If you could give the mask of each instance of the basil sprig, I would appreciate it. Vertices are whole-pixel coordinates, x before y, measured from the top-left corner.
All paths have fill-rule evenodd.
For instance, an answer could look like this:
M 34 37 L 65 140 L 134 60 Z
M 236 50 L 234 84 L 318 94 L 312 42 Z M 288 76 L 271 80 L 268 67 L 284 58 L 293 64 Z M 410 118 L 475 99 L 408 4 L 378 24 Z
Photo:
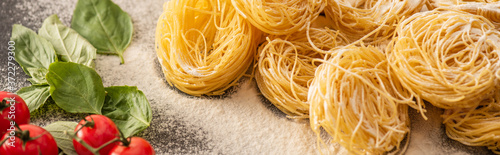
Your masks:
M 101 78 L 95 70 L 84 65 L 68 62 L 57 62 L 50 65 L 47 77 L 50 87 L 50 93 L 56 104 L 67 112 L 76 113 L 84 113 L 103 114 L 111 119 L 123 133 L 125 137 L 131 136 L 149 127 L 152 119 L 152 111 L 149 102 L 144 94 L 134 86 L 113 86 L 105 88 L 102 83 Z
M 44 20 L 43 24 L 39 31 L 39 36 L 33 31 L 21 25 L 13 25 L 11 41 L 16 42 L 15 59 L 18 63 L 22 67 L 26 74 L 32 77 L 29 80 L 33 85 L 29 87 L 22 88 L 17 92 L 26 102 L 31 112 L 43 105 L 50 96 L 49 91 L 49 86 L 46 79 L 46 75 L 51 64 L 59 61 L 64 62 L 73 62 L 83 64 L 89 66 L 93 66 L 96 55 L 96 49 L 84 38 L 75 31 L 68 27 L 64 26 L 56 15 L 53 15 Z
M 29 80 L 33 85 L 22 88 L 17 92 L 26 102 L 31 112 L 41 107 L 44 103 L 49 102 L 49 97 L 61 108 L 67 112 L 74 113 L 84 113 L 103 114 L 112 119 L 125 136 L 129 137 L 147 128 L 152 120 L 152 114 L 149 102 L 143 92 L 132 86 L 115 86 L 104 88 L 100 75 L 93 69 L 96 53 L 113 54 L 120 55 L 123 64 L 123 53 L 131 41 L 133 28 L 130 16 L 118 6 L 109 0 L 79 0 L 76 7 L 72 23 L 73 29 L 62 24 L 57 15 L 53 15 L 44 20 L 38 34 L 26 27 L 19 25 L 14 25 L 11 40 L 16 42 L 15 58 L 27 75 L 32 76 Z M 49 129 L 69 126 L 58 123 L 53 126 L 48 126 Z

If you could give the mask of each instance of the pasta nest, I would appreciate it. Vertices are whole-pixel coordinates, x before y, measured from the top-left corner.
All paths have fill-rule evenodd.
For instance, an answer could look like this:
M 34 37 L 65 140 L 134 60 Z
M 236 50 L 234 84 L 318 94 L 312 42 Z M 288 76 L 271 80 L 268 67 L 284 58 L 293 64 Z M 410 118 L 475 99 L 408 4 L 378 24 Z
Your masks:
M 452 109 L 445 110 L 444 114 L 442 116 L 444 119 L 443 123 L 445 124 L 446 128 L 446 133 L 450 138 L 458 141 L 466 145 L 473 146 L 486 146 L 496 154 L 500 154 L 500 91 L 496 91 L 495 95 L 491 97 L 480 102 L 480 104 L 472 108 Z
M 310 107 L 310 119 L 311 127 L 317 134 L 320 138 L 320 126 L 331 136 L 333 141 L 340 144 L 352 153 L 357 154 L 382 154 L 387 151 L 398 150 L 401 142 L 409 131 L 409 127 L 408 104 L 414 104 L 413 96 L 401 86 L 394 74 L 390 73 L 386 58 L 383 52 L 372 46 L 362 47 L 349 46 L 335 50 L 333 56 L 318 67 L 315 73 L 314 79 L 309 89 L 308 100 Z
M 293 33 L 293 32 L 305 30 L 307 23 L 314 21 L 327 5 L 326 0 L 282 0 L 272 1 L 250 0 L 232 0 L 232 4 L 238 11 L 238 13 L 247 19 L 251 23 L 260 30 L 266 33 L 276 35 L 285 35 Z
M 489 3 L 496 3 L 500 1 L 498 0 L 429 0 L 430 6 L 432 9 L 440 7 L 456 6 L 459 5 L 478 3 L 486 4 Z
M 235 85 L 244 74 L 253 61 L 260 38 L 262 34 L 241 16 L 237 14 L 230 1 L 212 0 L 190 1 L 192 0 L 181 0 L 177 1 L 170 1 L 164 5 L 164 13 L 159 17 L 156 34 L 156 49 L 159 61 L 166 78 L 169 84 L 188 94 L 197 96 L 202 95 L 222 95 L 227 88 Z
M 333 29 L 339 30 L 349 37 L 351 42 L 353 42 L 359 39 L 363 39 L 366 43 L 383 41 L 391 38 L 397 25 L 400 20 L 413 14 L 420 11 L 424 4 L 424 0 L 402 0 L 404 1 L 396 0 L 328 0 L 328 4 L 325 10 L 326 17 L 334 23 Z
M 484 17 L 494 24 L 497 30 L 500 30 L 500 2 L 491 3 L 479 2 L 471 2 L 467 3 L 456 5 L 445 6 L 444 8 L 450 9 L 453 10 L 459 10 L 467 12 L 472 14 L 479 15 Z
M 306 32 L 298 32 L 283 36 L 272 35 L 268 37 L 268 41 L 260 46 L 259 51 L 260 55 L 257 62 L 257 70 L 255 78 L 259 88 L 263 95 L 274 105 L 289 116 L 299 118 L 307 118 L 309 113 L 309 104 L 307 104 L 307 93 L 317 67 L 325 56 L 322 50 L 329 50 L 340 45 L 345 45 L 348 41 L 337 31 L 321 28 L 311 28 L 308 36 Z M 322 51 L 315 50 L 311 45 L 309 39 L 316 47 Z
M 492 95 L 494 89 L 498 82 L 498 63 L 500 48 L 500 33 L 494 29 L 495 27 L 484 17 L 471 14 L 464 12 L 441 9 L 431 11 L 418 13 L 403 21 L 398 27 L 396 31 L 397 35 L 388 47 L 388 59 L 391 67 L 403 85 L 415 95 L 420 104 L 423 104 L 422 99 L 428 101 L 435 106 L 446 109 L 461 108 L 470 108 L 476 106 L 477 102 Z

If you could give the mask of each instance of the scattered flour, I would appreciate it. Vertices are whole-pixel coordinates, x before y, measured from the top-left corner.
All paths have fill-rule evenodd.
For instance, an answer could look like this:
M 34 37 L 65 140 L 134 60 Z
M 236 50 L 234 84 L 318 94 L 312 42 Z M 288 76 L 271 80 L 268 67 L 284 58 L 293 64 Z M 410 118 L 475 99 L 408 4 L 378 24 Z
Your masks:
M 154 42 L 157 19 L 162 12 L 164 0 L 150 0 L 146 1 L 134 0 L 113 0 L 131 15 L 134 25 L 134 37 L 131 44 L 124 54 L 125 64 L 121 64 L 117 56 L 98 55 L 96 62 L 96 70 L 101 76 L 105 86 L 120 85 L 136 86 L 145 93 L 151 104 L 154 116 L 151 127 L 139 135 L 151 142 L 158 154 L 317 154 L 316 141 L 316 136 L 311 130 L 307 121 L 297 121 L 288 119 L 264 102 L 252 80 L 245 79 L 225 97 L 217 98 L 203 98 L 189 96 L 169 86 L 163 78 L 154 47 Z M 425 121 L 413 109 L 411 115 L 412 121 L 412 131 L 407 154 L 474 154 L 489 153 L 482 148 L 467 147 L 446 138 L 439 115 L 442 111 L 428 105 L 428 114 L 429 120 Z M 64 24 L 69 25 L 76 0 L 60 1 L 47 0 L 29 1 L 25 0 L 20 2 L 15 7 L 21 11 L 28 12 L 23 24 L 36 30 L 41 26 L 43 19 L 56 12 Z M 59 109 L 53 113 L 37 116 L 31 120 L 34 124 L 46 125 L 57 120 L 68 120 L 75 121 L 84 116 L 67 115 Z M 55 106 L 50 104 L 41 109 L 49 110 Z M 346 154 L 345 150 L 339 149 L 337 153 Z

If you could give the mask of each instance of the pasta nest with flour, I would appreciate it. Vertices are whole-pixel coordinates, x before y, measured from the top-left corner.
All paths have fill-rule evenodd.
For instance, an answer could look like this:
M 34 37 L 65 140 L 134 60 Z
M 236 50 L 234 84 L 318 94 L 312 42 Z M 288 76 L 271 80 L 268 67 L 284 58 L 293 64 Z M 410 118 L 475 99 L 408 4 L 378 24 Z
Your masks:
M 487 4 L 496 3 L 500 1 L 498 0 L 429 0 L 429 3 L 432 5 L 428 6 L 432 9 L 440 7 L 456 6 L 459 5 L 478 3 Z
M 444 114 L 442 116 L 444 119 L 443 123 L 445 124 L 446 128 L 446 133 L 450 138 L 458 141 L 466 145 L 473 146 L 486 146 L 496 154 L 500 154 L 500 95 L 499 91 L 496 91 L 495 95 L 480 102 L 480 104 L 472 108 L 452 109 L 445 110 Z
M 359 39 L 363 39 L 367 43 L 384 41 L 391 38 L 393 35 L 394 30 L 400 20 L 413 14 L 420 11 L 424 4 L 424 0 L 402 0 L 404 1 L 396 0 L 328 0 L 328 4 L 325 10 L 326 17 L 335 23 L 333 29 L 339 30 L 351 39 L 349 40 L 353 42 Z
M 311 22 L 314 21 L 327 5 L 326 0 L 278 0 L 274 1 L 252 0 L 231 0 L 234 7 L 239 11 L 237 12 L 246 18 L 246 19 L 256 27 L 266 33 L 276 35 L 286 35 L 298 31 L 305 30 L 307 22 Z
M 491 3 L 471 2 L 469 3 L 468 3 L 456 5 L 445 6 L 444 8 L 446 8 L 454 10 L 459 10 L 467 12 L 472 14 L 479 15 L 484 17 L 494 24 L 497 30 L 500 30 L 500 2 Z
M 164 9 L 164 13 L 160 16 L 157 27 L 156 36 L 156 47 L 158 58 L 166 78 L 169 84 L 190 95 L 222 95 L 227 88 L 235 85 L 244 74 L 253 61 L 257 46 L 261 36 L 261 32 L 254 27 L 241 16 L 236 13 L 229 0 L 202 0 L 198 1 L 184 0 L 166 2 Z
M 309 29 L 310 37 L 305 32 L 298 32 L 283 36 L 279 36 L 273 35 L 269 36 L 268 41 L 260 46 L 259 51 L 260 55 L 257 64 L 257 69 L 255 79 L 261 92 L 274 105 L 289 116 L 297 118 L 307 118 L 309 113 L 309 105 L 307 102 L 307 94 L 310 83 L 313 79 L 316 68 L 322 61 L 316 61 L 324 59 L 325 55 L 322 51 L 316 51 L 310 44 L 309 39 L 318 48 L 324 50 L 328 50 L 338 46 L 347 44 L 347 40 L 339 32 L 323 28 L 313 28 Z
M 389 64 L 403 85 L 414 94 L 421 105 L 423 104 L 422 99 L 426 100 L 435 106 L 446 109 L 461 108 L 468 108 L 476 106 L 477 102 L 492 95 L 494 89 L 498 82 L 498 63 L 500 48 L 500 34 L 488 20 L 483 17 L 464 12 L 441 9 L 431 11 L 418 13 L 408 18 L 401 23 L 396 30 L 397 35 L 388 47 L 388 56 Z
M 382 154 L 387 151 L 395 150 L 399 150 L 400 144 L 409 130 L 408 104 L 414 104 L 413 96 L 401 86 L 394 74 L 391 73 L 385 56 L 383 52 L 372 46 L 364 47 L 348 46 L 334 51 L 333 56 L 318 67 L 308 93 L 308 101 L 310 105 L 310 123 L 313 130 L 320 138 L 320 126 L 331 136 L 333 141 L 339 143 L 352 153 L 359 154 Z

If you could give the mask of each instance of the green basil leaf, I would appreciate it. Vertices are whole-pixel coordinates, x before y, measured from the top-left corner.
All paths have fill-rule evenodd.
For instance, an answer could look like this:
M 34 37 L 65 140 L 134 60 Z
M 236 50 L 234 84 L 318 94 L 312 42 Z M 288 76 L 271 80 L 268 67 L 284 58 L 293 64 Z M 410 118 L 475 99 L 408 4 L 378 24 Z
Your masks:
M 46 83 L 45 77 L 43 69 L 47 70 L 52 62 L 56 62 L 57 58 L 52 44 L 43 38 L 39 36 L 32 30 L 21 25 L 14 24 L 12 30 L 12 34 L 11 41 L 15 41 L 15 59 L 20 65 L 23 69 L 26 74 L 33 78 L 29 81 L 33 84 L 39 84 Z
M 101 110 L 105 99 L 105 90 L 101 79 L 97 72 L 93 69 L 84 65 L 68 62 L 56 62 L 50 65 L 49 70 L 46 76 L 48 82 L 50 86 L 50 94 L 57 105 L 64 110 L 71 113 L 88 113 L 101 114 Z
M 110 0 L 79 0 L 76 5 L 71 23 L 71 27 L 88 40 L 97 49 L 97 53 L 104 54 L 115 54 L 119 56 L 121 60 L 124 64 L 123 53 L 130 43 L 132 38 L 133 27 L 131 17 L 118 6 Z
M 75 150 L 73 144 L 73 139 L 64 132 L 70 133 L 74 133 L 74 131 L 78 123 L 74 122 L 64 121 L 58 121 L 44 127 L 54 138 L 57 144 L 57 145 L 65 154 L 70 155 L 78 155 Z
M 31 112 L 32 112 L 42 106 L 50 96 L 49 89 L 49 85 L 45 84 L 43 85 L 34 85 L 27 87 L 22 88 L 16 92 L 26 103 L 30 111 Z
M 74 30 L 66 26 L 59 20 L 58 16 L 54 14 L 46 19 L 45 20 L 39 32 L 40 36 L 48 40 L 54 47 L 55 51 L 58 56 L 59 60 L 65 62 L 72 62 L 82 64 L 94 68 L 94 60 L 96 57 L 96 50 L 85 38 L 80 35 Z
M 103 108 L 103 114 L 113 120 L 119 129 L 121 130 L 125 137 L 129 137 L 149 127 L 152 119 L 152 113 L 150 105 L 146 97 L 143 92 L 139 90 L 134 86 L 114 86 L 105 88 L 107 94 L 105 104 Z
M 32 84 L 47 84 L 45 75 L 48 73 L 48 69 L 42 68 L 26 68 L 27 71 L 31 73 L 32 78 L 28 79 Z

